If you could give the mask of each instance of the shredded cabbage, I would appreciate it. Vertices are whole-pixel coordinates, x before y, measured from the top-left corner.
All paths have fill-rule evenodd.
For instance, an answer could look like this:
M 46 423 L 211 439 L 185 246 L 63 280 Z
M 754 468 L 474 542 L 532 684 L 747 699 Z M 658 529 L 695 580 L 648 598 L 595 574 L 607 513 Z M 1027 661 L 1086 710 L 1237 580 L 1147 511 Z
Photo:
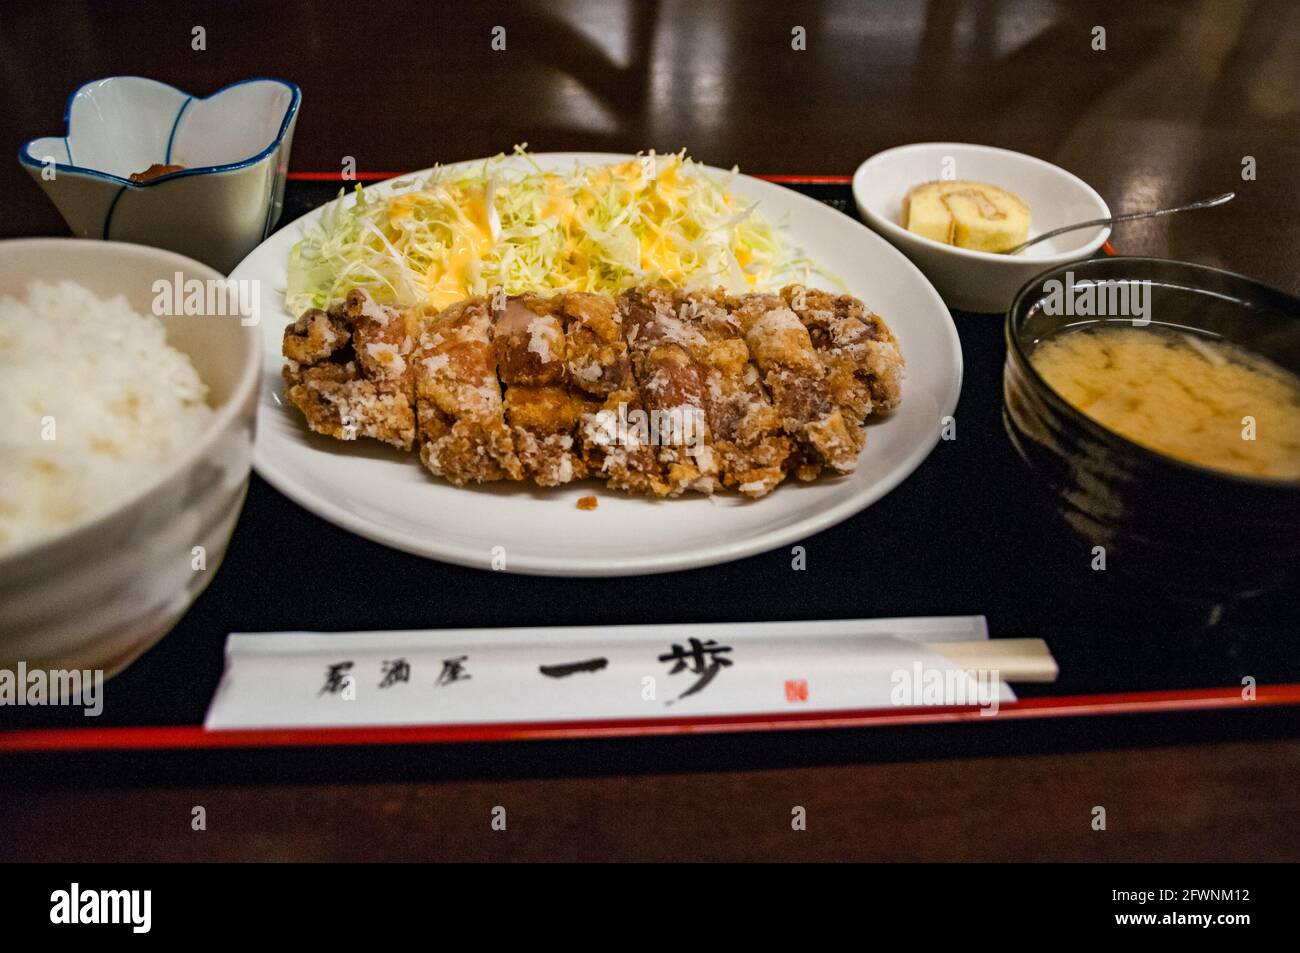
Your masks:
M 645 282 L 692 289 L 722 286 L 732 291 L 771 290 L 792 282 L 809 283 L 813 273 L 828 276 L 801 252 L 787 246 L 777 228 L 727 190 L 737 170 L 724 177 L 712 176 L 683 153 L 663 156 L 651 152 L 619 164 L 577 167 L 567 174 L 543 170 L 522 147 L 516 147 L 517 164 L 500 155 L 474 168 L 437 168 L 425 179 L 400 183 L 388 196 L 356 186 L 356 203 L 332 202 L 319 221 L 291 250 L 285 301 L 292 313 L 327 305 L 353 288 L 364 288 L 380 302 L 438 308 L 501 287 L 508 293 L 574 290 L 613 293 Z

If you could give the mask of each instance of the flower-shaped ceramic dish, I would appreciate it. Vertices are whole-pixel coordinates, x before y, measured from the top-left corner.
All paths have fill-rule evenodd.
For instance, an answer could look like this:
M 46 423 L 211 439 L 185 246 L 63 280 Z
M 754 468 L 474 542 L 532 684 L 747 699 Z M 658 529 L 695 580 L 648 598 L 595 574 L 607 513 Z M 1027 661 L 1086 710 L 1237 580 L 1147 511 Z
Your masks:
M 981 145 L 939 142 L 896 147 L 874 155 L 858 168 L 851 183 L 856 205 L 865 222 L 908 256 L 928 277 L 949 307 L 968 311 L 1005 313 L 1021 286 L 1044 269 L 1093 256 L 1110 235 L 1109 226 L 1071 232 L 1032 246 L 1016 256 L 966 249 L 941 243 L 906 230 L 901 224 L 903 201 L 913 186 L 947 177 L 990 183 L 1013 192 L 1031 206 L 1030 238 L 1068 224 L 1111 216 L 1107 204 L 1095 190 L 1071 173 L 1043 160 L 1017 152 Z
M 182 253 L 227 273 L 270 232 L 281 212 L 289 151 L 301 97 L 298 86 L 278 79 L 250 79 L 230 85 L 205 98 L 193 96 L 164 83 L 136 76 L 119 76 L 88 82 L 70 95 L 65 112 L 65 135 L 33 139 L 21 148 L 18 159 L 50 197 L 76 236 L 147 244 Z M 129 177 L 156 165 L 183 167 L 139 183 Z

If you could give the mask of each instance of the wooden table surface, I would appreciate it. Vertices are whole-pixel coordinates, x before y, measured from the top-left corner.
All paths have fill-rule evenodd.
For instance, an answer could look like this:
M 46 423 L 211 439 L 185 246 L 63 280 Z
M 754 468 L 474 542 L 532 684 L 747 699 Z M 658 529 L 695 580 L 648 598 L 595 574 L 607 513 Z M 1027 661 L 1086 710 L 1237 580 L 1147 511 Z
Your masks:
M 0 143 L 11 157 L 26 139 L 59 132 L 66 95 L 85 80 L 116 74 L 147 74 L 199 94 L 256 74 L 293 79 L 305 95 L 290 167 L 337 171 L 348 156 L 364 171 L 400 171 L 493 153 L 524 141 L 534 150 L 689 150 L 697 159 L 759 173 L 848 173 L 874 151 L 917 140 L 977 141 L 1037 154 L 1086 178 L 1117 209 L 1174 204 L 1235 189 L 1239 198 L 1227 209 L 1118 227 L 1112 239 L 1121 252 L 1180 258 L 1235 270 L 1300 294 L 1300 6 L 1288 0 L 1068 4 L 1036 0 L 840 2 L 592 2 L 325 5 L 289 0 L 217 4 L 42 3 L 0 6 Z M 819 760 L 789 738 L 749 744 L 747 766 L 678 772 L 663 742 L 647 766 L 627 762 L 611 773 L 562 747 L 549 771 L 370 780 L 263 776 L 251 783 L 171 779 L 158 770 L 132 781 L 25 784 L 10 771 L 0 796 L 0 857 L 143 859 L 551 858 L 1300 859 L 1300 824 L 1294 794 L 1300 751 L 1291 723 L 1264 740 L 1207 741 L 1194 736 L 1131 748 L 1123 738 L 1069 752 L 1048 750 L 917 757 L 842 744 Z M 67 233 L 56 212 L 15 161 L 0 164 L 5 207 L 0 237 Z M 486 813 L 500 803 L 511 812 L 508 832 L 492 835 Z M 189 830 L 190 806 L 205 805 L 210 821 L 206 836 Z M 1088 811 L 1105 804 L 1112 820 L 1107 833 L 1091 831 Z M 796 804 L 809 810 L 809 831 L 792 833 L 789 813 Z M 795 26 L 806 28 L 807 50 L 790 49 Z M 490 48 L 495 26 L 506 29 L 506 51 Z M 193 49 L 194 28 L 202 26 L 207 49 Z M 1097 26 L 1105 29 L 1105 50 L 1094 49 Z

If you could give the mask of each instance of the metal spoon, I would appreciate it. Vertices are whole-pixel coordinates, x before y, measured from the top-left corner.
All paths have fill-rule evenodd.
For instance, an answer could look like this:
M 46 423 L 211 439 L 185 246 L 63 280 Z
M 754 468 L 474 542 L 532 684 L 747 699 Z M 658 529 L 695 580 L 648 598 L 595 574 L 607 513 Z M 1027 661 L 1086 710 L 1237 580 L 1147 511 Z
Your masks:
M 1161 216 L 1192 210 L 1212 207 L 1226 203 L 1236 197 L 1233 191 L 1212 198 L 1177 207 L 1157 210 L 1129 213 L 1112 217 L 1087 221 L 1069 225 L 1054 229 L 1031 239 L 1009 250 L 1005 254 L 1014 255 L 1037 243 L 1072 231 L 1146 218 Z

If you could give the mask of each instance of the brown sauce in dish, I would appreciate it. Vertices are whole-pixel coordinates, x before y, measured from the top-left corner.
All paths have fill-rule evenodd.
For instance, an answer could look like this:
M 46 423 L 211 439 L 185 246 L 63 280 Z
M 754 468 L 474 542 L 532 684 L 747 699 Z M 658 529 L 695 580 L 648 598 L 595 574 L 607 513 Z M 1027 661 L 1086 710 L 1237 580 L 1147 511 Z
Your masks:
M 150 165 L 147 169 L 141 172 L 132 173 L 129 177 L 130 181 L 138 183 L 142 183 L 174 172 L 183 171 L 186 167 L 179 165 L 167 165 L 154 163 Z

